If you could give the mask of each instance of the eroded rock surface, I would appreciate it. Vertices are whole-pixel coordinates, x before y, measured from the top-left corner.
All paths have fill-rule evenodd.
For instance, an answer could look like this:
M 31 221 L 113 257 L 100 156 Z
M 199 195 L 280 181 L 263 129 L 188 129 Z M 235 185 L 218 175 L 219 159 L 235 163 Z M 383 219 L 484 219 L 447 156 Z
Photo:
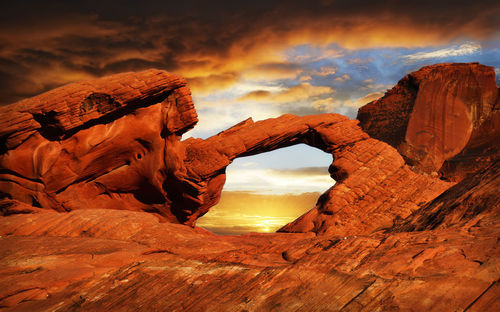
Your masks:
M 163 220 L 194 226 L 197 219 L 218 202 L 225 180 L 225 168 L 237 157 L 252 155 L 300 143 L 304 143 L 332 154 L 334 160 L 329 172 L 338 183 L 322 197 L 315 209 L 292 224 L 285 227 L 281 231 L 302 232 L 360 234 L 390 226 L 395 218 L 403 218 L 451 186 L 440 180 L 411 172 L 404 164 L 403 158 L 389 145 L 371 138 L 358 127 L 357 122 L 340 115 L 328 114 L 301 117 L 289 115 L 254 123 L 251 118 L 207 140 L 191 139 L 181 142 L 180 135 L 196 123 L 196 112 L 183 79 L 165 72 L 152 70 L 144 72 L 117 75 L 88 82 L 72 84 L 3 108 L 3 127 L 1 131 L 5 140 L 5 151 L 0 157 L 1 173 L 0 190 L 7 199 L 19 201 L 34 207 L 62 211 L 97 208 L 120 209 L 153 212 Z M 364 211 L 360 207 L 369 207 L 376 218 L 364 223 Z M 19 212 L 18 206 L 6 203 L 3 207 L 4 214 Z
M 485 210 L 473 200 L 455 209 L 471 211 L 458 224 L 444 223 L 430 230 L 427 221 L 420 223 L 424 230 L 408 232 L 399 227 L 366 235 L 316 235 L 309 233 L 248 234 L 239 236 L 218 236 L 198 229 L 170 223 L 160 223 L 153 215 L 143 212 L 107 210 L 78 210 L 67 213 L 50 212 L 26 215 L 16 215 L 0 218 L 0 258 L 3 264 L 0 270 L 0 307 L 10 311 L 133 311 L 137 309 L 179 311 L 364 311 L 387 310 L 418 311 L 497 311 L 500 307 L 498 282 L 500 275 L 498 260 L 500 255 L 498 217 L 500 210 L 498 202 Z M 480 174 L 479 180 L 468 178 L 469 183 L 478 183 L 463 193 L 461 186 L 454 190 L 453 196 L 464 198 L 484 189 L 498 189 L 498 165 Z M 433 211 L 446 214 L 449 197 L 446 192 L 431 205 Z M 407 220 L 412 224 L 418 219 L 416 215 Z M 483 180 L 484 175 L 491 177 Z
M 414 173 L 405 165 L 403 159 L 394 148 L 383 142 L 371 138 L 357 126 L 357 122 L 336 114 L 318 115 L 301 117 L 289 115 L 257 122 L 249 120 L 206 140 L 191 139 L 184 142 L 186 146 L 186 158 L 185 162 L 188 173 L 195 185 L 191 202 L 183 204 L 188 219 L 192 223 L 218 201 L 225 179 L 225 169 L 235 157 L 252 155 L 299 143 L 304 143 L 332 154 L 333 162 L 329 170 L 337 184 L 320 197 L 316 208 L 280 230 L 288 232 L 308 232 L 352 235 L 369 233 L 375 230 L 392 226 L 394 219 L 405 218 L 422 205 L 439 195 L 451 185 L 434 177 Z M 372 218 L 366 220 L 366 213 L 371 213 Z
M 358 122 L 336 114 L 300 117 L 288 115 L 255 123 L 250 119 L 206 140 L 194 139 L 179 141 L 182 134 L 196 124 L 196 113 L 183 78 L 157 70 L 125 74 L 69 85 L 0 109 L 0 210 L 4 216 L 0 217 L 0 310 L 17 311 L 364 311 L 500 311 L 499 265 L 500 209 L 500 163 L 498 159 L 498 102 L 492 102 L 491 69 L 475 63 L 430 66 L 407 76 L 383 98 L 364 107 L 360 113 L 361 124 L 371 137 L 358 126 Z M 329 172 L 337 183 L 320 197 L 315 208 L 280 230 L 287 233 L 218 236 L 194 226 L 197 219 L 218 201 L 225 179 L 225 168 L 237 157 L 265 152 L 303 142 L 333 155 Z M 450 137 L 447 129 L 453 129 L 461 137 Z M 440 176 L 458 183 L 442 181 Z
M 20 201 L 35 207 L 63 211 L 94 208 L 121 209 L 152 212 L 169 221 L 176 222 L 176 217 L 170 213 L 171 194 L 172 190 L 167 181 L 183 174 L 182 162 L 183 154 L 179 136 L 197 123 L 197 116 L 185 79 L 156 69 L 142 72 L 120 74 L 95 80 L 71 84 L 14 104 L 0 108 L 0 133 L 4 149 L 0 157 L 0 192 L 4 197 Z
M 500 120 L 500 107 L 499 90 L 496 84 L 494 68 L 476 63 L 452 63 L 427 66 L 406 76 L 380 99 L 374 101 L 359 109 L 358 118 L 361 122 L 360 126 L 372 137 L 391 144 L 404 156 L 408 163 L 427 173 L 438 172 L 445 178 L 456 181 L 462 179 L 466 173 L 470 173 L 488 164 L 491 158 L 499 154 Z

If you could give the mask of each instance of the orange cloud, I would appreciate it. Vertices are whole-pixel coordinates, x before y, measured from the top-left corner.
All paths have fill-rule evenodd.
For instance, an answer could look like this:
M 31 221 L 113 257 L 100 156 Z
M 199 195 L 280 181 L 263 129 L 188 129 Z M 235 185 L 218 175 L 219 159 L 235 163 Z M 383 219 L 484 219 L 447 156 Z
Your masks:
M 319 112 L 331 112 L 335 109 L 334 108 L 339 106 L 340 105 L 339 101 L 335 100 L 336 99 L 329 97 L 331 98 L 319 99 L 312 102 L 312 106 Z
M 351 100 L 346 101 L 343 103 L 344 105 L 358 108 L 374 100 L 378 99 L 384 95 L 384 93 L 382 92 L 373 92 L 364 96 L 353 101 Z
M 325 86 L 314 86 L 306 82 L 290 88 L 274 95 L 273 100 L 277 102 L 289 102 L 302 101 L 312 97 L 333 93 L 335 91 L 331 87 Z
M 268 80 L 289 79 L 293 79 L 297 77 L 303 70 L 296 64 L 285 62 L 276 62 L 272 63 L 268 63 L 260 64 L 254 67 L 252 67 L 243 71 L 243 76 L 245 79 L 258 80 Z
M 351 79 L 350 75 L 346 74 L 342 74 L 344 75 L 335 78 L 334 81 L 337 82 L 344 82 Z
M 264 90 L 255 90 L 257 91 L 252 91 L 239 98 L 240 101 L 258 101 L 265 100 L 271 98 L 272 94 L 271 92 Z
M 207 75 L 209 76 L 200 76 L 187 78 L 189 86 L 194 93 L 201 94 L 206 94 L 211 92 L 215 90 L 225 89 L 237 82 L 239 77 L 237 73 L 230 73 L 226 72 L 226 73 Z
M 282 91 L 273 93 L 268 91 L 258 90 L 250 92 L 239 98 L 240 101 L 247 101 L 251 100 L 260 101 L 268 101 L 276 103 L 285 103 L 305 101 L 306 100 L 324 95 L 328 95 L 334 93 L 334 89 L 330 87 L 326 86 L 314 86 L 306 82 L 286 89 Z
M 299 1 L 272 3 L 265 1 L 239 2 L 229 6 L 193 1 L 178 5 L 172 15 L 172 7 L 160 1 L 146 1 L 136 8 L 110 6 L 103 2 L 89 8 L 78 2 L 47 1 L 30 3 L 29 11 L 22 2 L 11 2 L 8 8 L 0 12 L 0 59 L 2 66 L 0 76 L 0 103 L 22 98 L 58 85 L 91 76 L 96 77 L 112 73 L 156 67 L 180 73 L 192 81 L 194 88 L 202 91 L 217 88 L 227 88 L 241 77 L 269 79 L 290 78 L 302 74 L 301 69 L 284 66 L 287 61 L 286 50 L 292 46 L 308 44 L 324 47 L 321 55 L 302 56 L 311 61 L 338 55 L 338 51 L 327 46 L 333 43 L 348 49 L 388 47 L 418 47 L 443 44 L 466 38 L 477 41 L 495 38 L 499 29 L 496 17 L 500 14 L 500 7 L 496 1 L 422 1 L 416 6 L 403 2 L 382 3 L 369 1 L 350 3 L 334 1 L 313 5 Z M 26 92 L 15 85 L 25 85 Z M 299 57 L 293 60 L 299 63 L 304 60 Z M 61 79 L 54 79 L 54 75 L 60 75 Z M 354 64 L 362 61 L 353 59 Z M 132 8 L 134 15 L 129 15 Z

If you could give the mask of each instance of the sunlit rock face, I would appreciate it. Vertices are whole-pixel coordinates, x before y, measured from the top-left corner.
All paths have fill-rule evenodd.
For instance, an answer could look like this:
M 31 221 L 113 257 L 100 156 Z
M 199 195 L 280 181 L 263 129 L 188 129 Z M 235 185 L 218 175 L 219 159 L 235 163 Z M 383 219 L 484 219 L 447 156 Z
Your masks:
M 195 110 L 186 83 L 182 78 L 162 71 L 151 70 L 139 73 L 120 74 L 101 79 L 68 85 L 30 99 L 2 108 L 2 121 L 3 153 L 0 158 L 2 169 L 1 191 L 4 197 L 33 206 L 33 210 L 42 208 L 63 211 L 94 208 L 119 209 L 153 212 L 163 220 L 191 225 L 219 201 L 224 183 L 226 167 L 237 157 L 252 155 L 300 143 L 304 143 L 332 154 L 334 161 L 330 168 L 330 174 L 339 183 L 321 197 L 317 207 L 310 213 L 282 229 L 283 231 L 323 233 L 329 231 L 359 234 L 392 224 L 394 217 L 404 218 L 423 203 L 436 196 L 446 188 L 447 184 L 439 180 L 415 174 L 406 169 L 402 158 L 395 149 L 384 143 L 371 138 L 357 126 L 357 122 L 340 115 L 332 114 L 300 117 L 288 115 L 255 123 L 250 119 L 206 140 L 191 139 L 181 142 L 179 137 L 197 122 Z M 372 205 L 375 197 L 382 203 L 395 196 L 403 207 L 396 211 L 386 204 L 377 208 L 377 221 L 366 224 L 357 207 Z M 409 184 L 402 177 L 412 180 L 415 186 L 402 193 L 400 188 Z M 11 203 L 3 214 L 15 213 L 18 206 Z M 422 194 L 418 199 L 411 197 L 416 190 Z M 349 221 L 345 221 L 345 213 L 349 214 Z
M 189 176 L 194 177 L 197 186 L 207 186 L 200 189 L 193 188 L 194 196 L 197 200 L 183 206 L 191 209 L 185 212 L 187 217 L 192 223 L 218 201 L 225 178 L 225 169 L 235 157 L 252 155 L 299 143 L 304 143 L 332 154 L 334 160 L 329 169 L 331 176 L 337 183 L 320 197 L 315 208 L 295 221 L 283 227 L 280 231 L 289 232 L 341 233 L 353 235 L 371 232 L 375 230 L 391 226 L 394 219 L 407 217 L 415 210 L 447 189 L 451 185 L 436 178 L 412 172 L 404 163 L 403 159 L 394 148 L 383 142 L 371 138 L 359 128 L 356 121 L 336 113 L 301 117 L 286 114 L 278 118 L 255 122 L 249 119 L 217 135 L 205 140 L 190 139 L 185 141 L 186 149 L 186 166 Z M 367 222 L 366 213 L 372 214 L 374 218 Z M 413 195 L 419 193 L 418 198 Z
M 397 148 L 411 166 L 428 173 L 439 172 L 445 178 L 456 181 L 462 179 L 466 173 L 472 172 L 488 163 L 492 155 L 498 154 L 500 130 L 500 117 L 499 90 L 496 84 L 494 68 L 476 63 L 463 64 L 451 63 L 427 66 L 406 76 L 392 89 L 381 98 L 361 107 L 357 117 L 361 122 L 361 126 L 370 136 L 388 143 Z
M 157 70 L 149 70 L 144 72 L 119 74 L 95 80 L 71 84 L 14 104 L 0 108 L 0 135 L 2 139 L 2 153 L 0 157 L 0 191 L 3 197 L 32 205 L 34 209 L 41 208 L 62 211 L 97 208 L 110 209 L 122 209 L 153 212 L 163 219 L 176 222 L 176 217 L 170 212 L 171 198 L 177 196 L 174 183 L 168 182 L 184 174 L 182 165 L 183 153 L 180 136 L 197 123 L 197 116 L 184 78 Z M 4 214 L 15 212 L 15 205 L 5 209 Z

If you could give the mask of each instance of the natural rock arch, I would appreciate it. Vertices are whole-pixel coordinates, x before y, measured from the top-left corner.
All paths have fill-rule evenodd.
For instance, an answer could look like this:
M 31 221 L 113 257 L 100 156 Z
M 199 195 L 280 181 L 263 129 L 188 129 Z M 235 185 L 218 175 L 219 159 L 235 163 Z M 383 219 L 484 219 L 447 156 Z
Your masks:
M 178 214 L 185 214 L 185 222 L 191 224 L 218 201 L 225 181 L 225 169 L 235 158 L 259 154 L 302 143 L 329 153 L 345 145 L 369 138 L 368 136 L 356 126 L 357 121 L 350 120 L 344 116 L 333 114 L 300 117 L 292 115 L 284 115 L 278 118 L 255 122 L 250 118 L 216 135 L 205 140 L 197 139 L 189 139 L 182 142 L 185 146 L 186 156 L 184 163 L 187 170 L 187 176 L 184 182 L 192 186 L 191 188 L 185 187 L 185 200 L 179 205 L 185 209 Z M 343 172 L 332 165 L 332 178 L 340 180 Z
M 191 188 L 184 188 L 184 199 L 181 203 L 182 210 L 174 210 L 177 215 L 181 215 L 185 224 L 194 224 L 196 219 L 208 211 L 219 199 L 225 179 L 225 169 L 235 158 L 257 154 L 296 144 L 303 143 L 332 154 L 334 160 L 329 169 L 330 175 L 338 183 L 321 196 L 316 207 L 295 221 L 284 227 L 280 231 L 330 233 L 334 232 L 356 234 L 369 232 L 378 228 L 391 225 L 396 217 L 405 218 L 421 204 L 435 197 L 437 192 L 441 192 L 449 186 L 445 182 L 430 177 L 413 173 L 404 163 L 403 159 L 394 148 L 385 143 L 371 138 L 358 127 L 358 121 L 336 114 L 322 114 L 324 115 L 304 116 L 284 115 L 280 117 L 256 122 L 248 119 L 231 128 L 205 140 L 189 139 L 183 142 L 186 150 L 185 164 L 188 176 L 184 181 Z M 374 219 L 369 223 L 362 222 L 365 211 L 357 208 L 368 205 L 373 206 Z M 420 193 L 418 200 L 414 195 Z M 393 209 L 394 204 L 400 209 Z
M 281 231 L 351 234 L 367 233 L 392 224 L 393 220 L 406 217 L 413 211 L 445 190 L 450 185 L 438 179 L 414 173 L 404 164 L 404 160 L 392 146 L 372 138 L 360 129 L 357 121 L 338 114 L 327 114 L 301 117 L 289 115 L 257 122 L 248 119 L 231 128 L 205 140 L 197 139 L 180 140 L 181 135 L 196 124 L 197 117 L 185 79 L 159 70 L 149 70 L 144 72 L 120 74 L 95 80 L 71 84 L 0 109 L 0 135 L 3 145 L 0 157 L 0 191 L 4 198 L 3 213 L 8 214 L 27 210 L 54 209 L 60 211 L 102 208 L 147 211 L 155 214 L 163 220 L 194 226 L 197 219 L 218 201 L 225 179 L 225 168 L 237 157 L 256 154 L 300 143 L 304 143 L 332 154 L 334 160 L 329 171 L 338 183 L 322 195 L 315 208 L 287 226 Z M 365 216 L 367 212 L 374 214 L 368 223 Z

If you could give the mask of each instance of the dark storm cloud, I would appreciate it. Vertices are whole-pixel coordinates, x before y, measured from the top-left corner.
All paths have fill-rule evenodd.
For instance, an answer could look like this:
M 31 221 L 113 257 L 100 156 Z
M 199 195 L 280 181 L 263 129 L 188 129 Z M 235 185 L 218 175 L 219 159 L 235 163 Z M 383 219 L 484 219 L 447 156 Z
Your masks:
M 243 70 L 250 68 L 265 70 L 267 63 L 269 72 L 293 73 L 294 68 L 282 64 L 268 51 L 302 43 L 323 44 L 331 42 L 350 48 L 385 46 L 421 46 L 425 44 L 438 44 L 464 38 L 487 40 L 498 35 L 500 10 L 497 1 L 420 1 L 414 5 L 407 2 L 343 1 L 234 1 L 230 2 L 194 1 L 100 1 L 4 1 L 0 6 L 0 81 L 4 83 L 0 89 L 0 103 L 5 104 L 68 82 L 119 72 L 155 67 L 178 72 L 185 75 L 201 88 L 209 88 L 212 81 L 216 86 L 236 80 Z

